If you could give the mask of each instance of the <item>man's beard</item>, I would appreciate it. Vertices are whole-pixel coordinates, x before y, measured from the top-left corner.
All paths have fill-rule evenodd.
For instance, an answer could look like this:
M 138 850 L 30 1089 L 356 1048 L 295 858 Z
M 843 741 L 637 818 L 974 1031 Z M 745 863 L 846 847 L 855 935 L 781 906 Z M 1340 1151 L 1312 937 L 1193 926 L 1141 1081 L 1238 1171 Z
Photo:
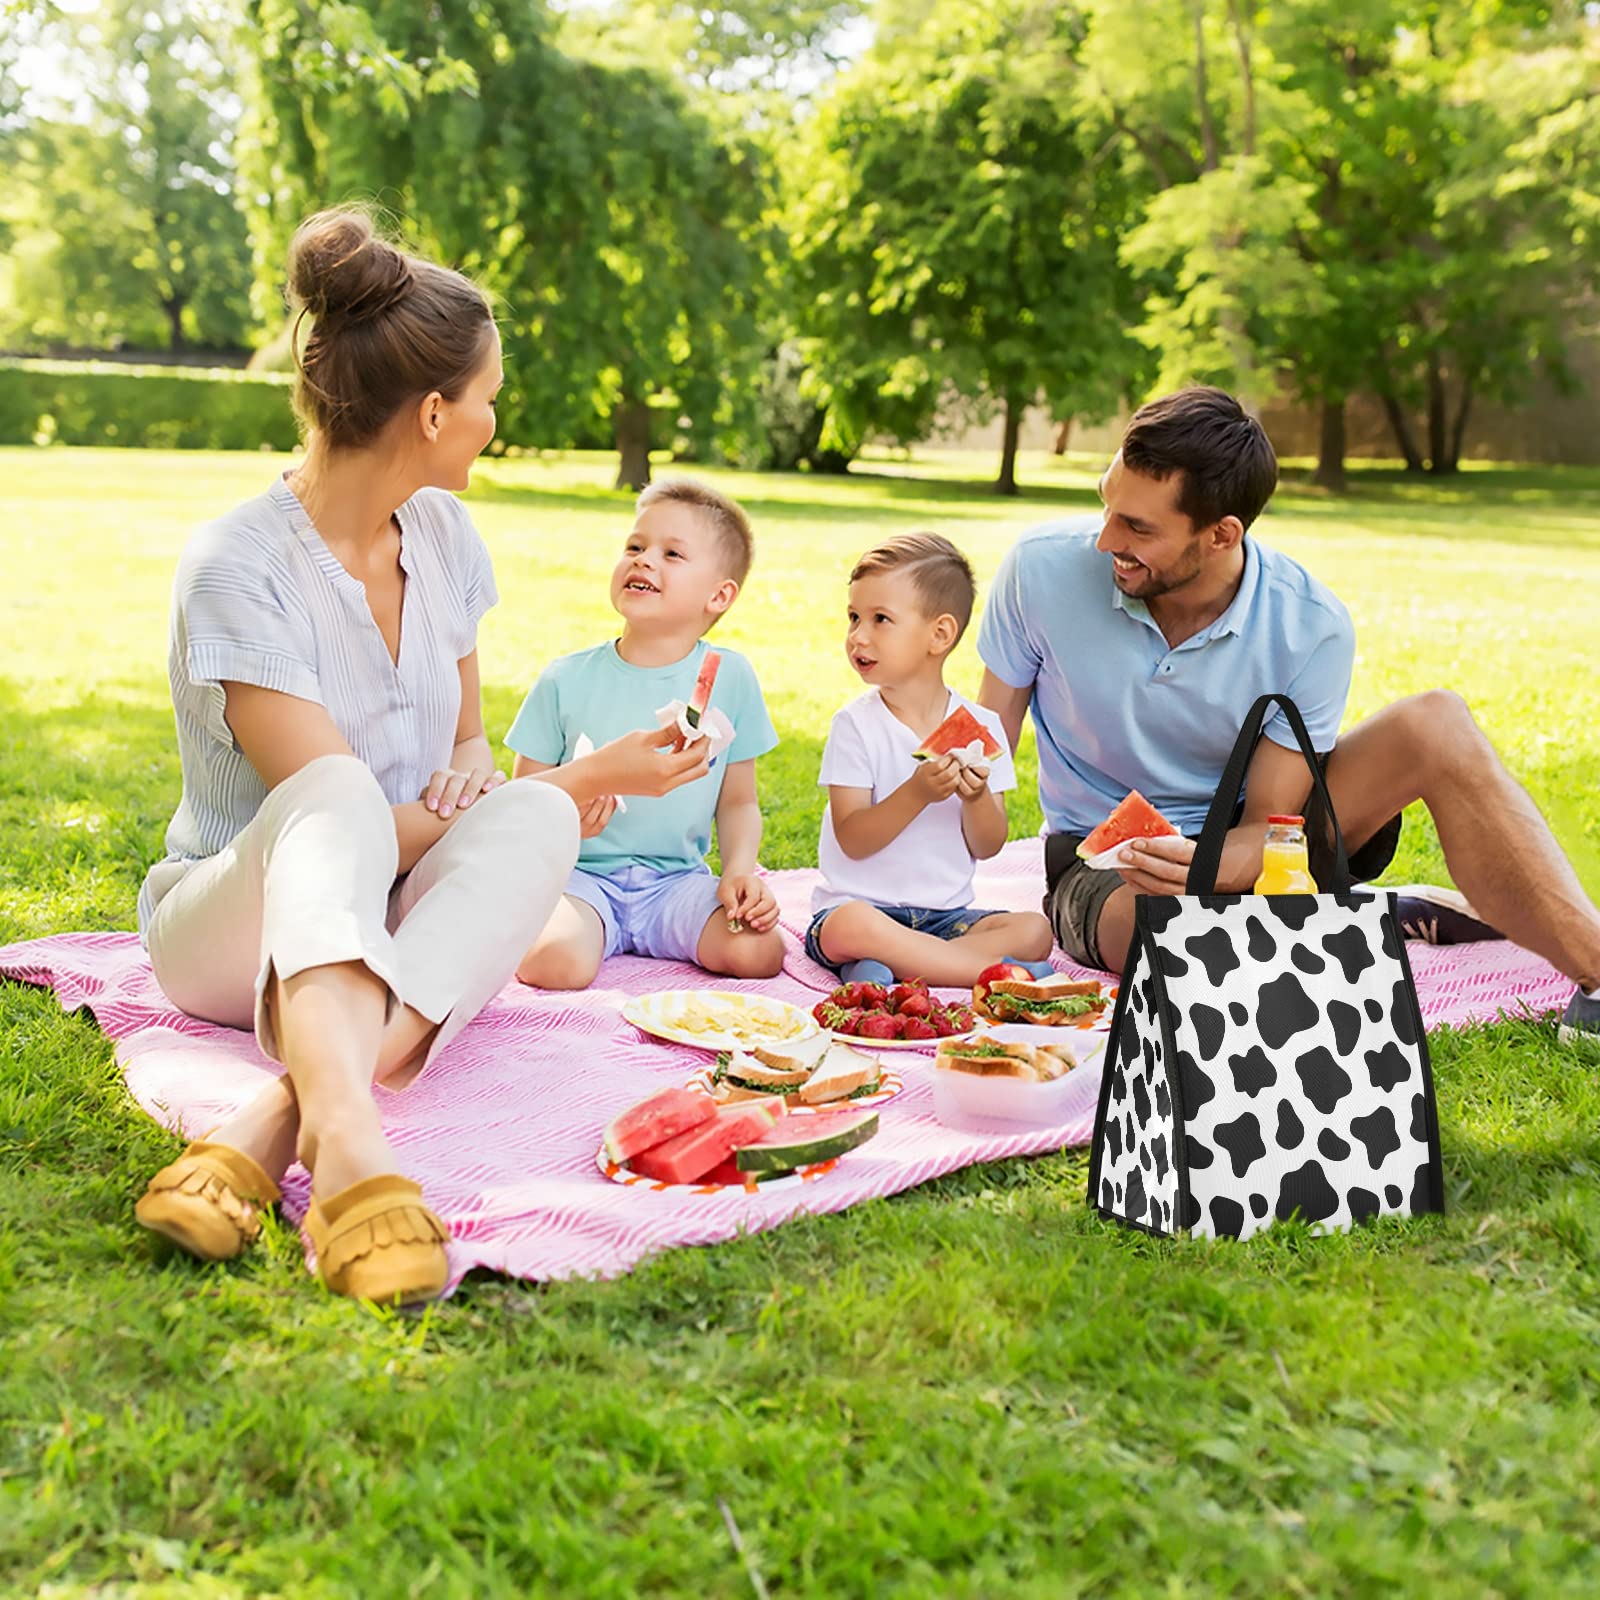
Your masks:
M 1127 585 L 1125 576 L 1123 592 L 1131 598 L 1146 602 L 1184 587 L 1199 575 L 1202 564 L 1197 537 L 1173 566 L 1159 573 L 1145 565 L 1137 576 L 1137 585 Z

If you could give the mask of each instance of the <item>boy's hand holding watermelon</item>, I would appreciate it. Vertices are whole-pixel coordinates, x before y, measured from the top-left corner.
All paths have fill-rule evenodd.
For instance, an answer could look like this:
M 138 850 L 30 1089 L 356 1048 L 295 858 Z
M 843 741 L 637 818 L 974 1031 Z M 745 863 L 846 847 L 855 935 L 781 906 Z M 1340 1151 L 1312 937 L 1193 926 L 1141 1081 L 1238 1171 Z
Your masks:
M 954 755 L 945 755 L 920 762 L 912 777 L 908 781 L 908 786 L 923 806 L 934 805 L 958 793 L 963 769 Z

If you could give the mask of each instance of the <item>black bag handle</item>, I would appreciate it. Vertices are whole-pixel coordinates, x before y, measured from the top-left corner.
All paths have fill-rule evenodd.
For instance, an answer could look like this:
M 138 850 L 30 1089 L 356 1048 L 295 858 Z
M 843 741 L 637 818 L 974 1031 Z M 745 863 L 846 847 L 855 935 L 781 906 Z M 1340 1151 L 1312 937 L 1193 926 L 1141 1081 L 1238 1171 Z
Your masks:
M 1324 780 L 1321 766 L 1298 708 L 1286 694 L 1270 693 L 1258 697 L 1245 719 L 1210 806 L 1188 874 L 1187 894 L 1213 895 L 1226 835 L 1230 828 L 1245 776 L 1267 715 L 1274 703 L 1281 707 L 1311 770 L 1314 789 L 1325 809 L 1332 828 L 1335 851 L 1335 883 L 1318 885 L 1320 890 L 1345 894 L 1351 887 L 1349 863 L 1344 841 Z

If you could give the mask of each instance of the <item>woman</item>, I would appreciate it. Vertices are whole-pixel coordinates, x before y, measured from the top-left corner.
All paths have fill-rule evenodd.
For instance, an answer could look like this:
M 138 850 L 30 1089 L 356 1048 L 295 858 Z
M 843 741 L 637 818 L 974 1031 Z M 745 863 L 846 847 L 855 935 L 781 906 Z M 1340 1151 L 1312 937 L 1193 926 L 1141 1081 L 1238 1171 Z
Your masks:
M 167 835 L 168 857 L 151 870 L 139 899 L 140 928 L 162 991 L 189 1015 L 253 1030 L 287 1075 L 152 1179 L 136 1210 L 139 1220 L 203 1259 L 228 1259 L 251 1242 L 291 1160 L 302 1159 L 314 1180 L 307 1224 L 328 1287 L 360 1298 L 413 1300 L 438 1293 L 447 1277 L 443 1227 L 396 1165 L 370 1087 L 408 1083 L 504 983 L 557 904 L 575 861 L 581 829 L 615 793 L 660 794 L 706 774 L 705 741 L 677 752 L 659 729 L 641 730 L 533 781 L 505 782 L 494 766 L 480 711 L 476 624 L 497 598 L 488 554 L 455 494 L 495 432 L 494 398 L 502 380 L 498 333 L 484 295 L 461 275 L 399 252 L 359 212 L 333 211 L 308 219 L 290 247 L 290 294 L 313 326 L 299 363 L 296 406 L 309 434 L 302 462 L 258 497 L 196 533 L 179 561 L 169 658 L 184 794 Z

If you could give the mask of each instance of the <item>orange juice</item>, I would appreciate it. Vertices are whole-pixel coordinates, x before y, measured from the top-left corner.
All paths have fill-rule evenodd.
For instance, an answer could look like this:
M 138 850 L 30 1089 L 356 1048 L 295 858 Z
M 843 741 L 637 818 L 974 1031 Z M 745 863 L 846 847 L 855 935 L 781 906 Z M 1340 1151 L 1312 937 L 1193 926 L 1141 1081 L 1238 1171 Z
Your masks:
M 1309 870 L 1308 849 L 1302 816 L 1273 815 L 1269 817 L 1263 852 L 1262 870 L 1253 887 L 1256 894 L 1316 894 L 1317 886 Z

